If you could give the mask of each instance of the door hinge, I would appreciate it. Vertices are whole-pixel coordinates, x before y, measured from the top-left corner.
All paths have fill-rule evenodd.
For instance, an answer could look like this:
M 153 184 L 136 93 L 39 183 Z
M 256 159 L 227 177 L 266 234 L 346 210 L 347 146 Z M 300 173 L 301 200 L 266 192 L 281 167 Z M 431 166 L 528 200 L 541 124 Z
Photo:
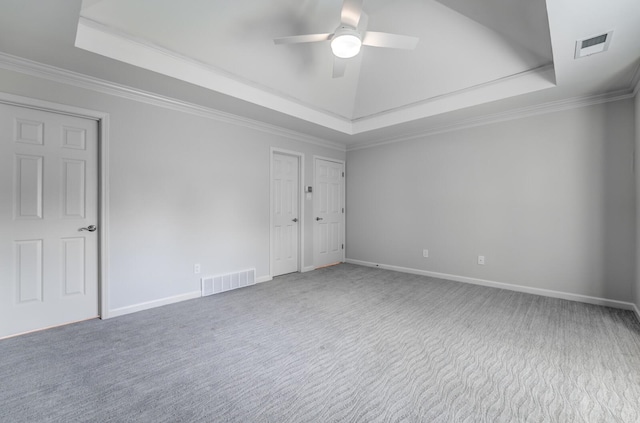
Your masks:
M 342 249 L 344 249 L 344 244 L 342 244 Z
M 345 177 L 345 172 L 342 172 L 342 177 Z
M 346 212 L 345 211 L 344 207 L 343 209 L 342 207 L 342 213 Z

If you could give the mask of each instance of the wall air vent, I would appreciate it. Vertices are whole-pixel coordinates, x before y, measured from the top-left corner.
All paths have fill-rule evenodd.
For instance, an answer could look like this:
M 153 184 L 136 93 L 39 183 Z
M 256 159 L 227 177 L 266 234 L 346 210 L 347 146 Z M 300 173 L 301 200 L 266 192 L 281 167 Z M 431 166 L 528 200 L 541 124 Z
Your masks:
M 581 58 L 608 50 L 611 40 L 613 31 L 609 31 L 608 33 L 602 34 L 597 36 L 591 37 L 585 39 L 577 40 L 576 44 L 575 53 L 575 59 Z
M 255 269 L 249 269 L 243 271 L 235 272 L 222 275 L 205 277 L 201 278 L 201 288 L 202 296 L 207 296 L 247 286 L 254 285 L 256 282 L 255 273 Z

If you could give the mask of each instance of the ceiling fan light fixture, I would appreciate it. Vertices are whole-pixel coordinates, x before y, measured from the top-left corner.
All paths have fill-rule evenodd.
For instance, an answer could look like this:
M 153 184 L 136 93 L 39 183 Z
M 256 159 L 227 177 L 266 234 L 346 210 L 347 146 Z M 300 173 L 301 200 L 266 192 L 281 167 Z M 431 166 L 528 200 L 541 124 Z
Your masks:
M 355 57 L 360 51 L 362 45 L 362 41 L 358 33 L 354 30 L 346 28 L 340 28 L 342 29 L 337 31 L 331 41 L 331 48 L 333 53 L 336 57 L 345 59 Z

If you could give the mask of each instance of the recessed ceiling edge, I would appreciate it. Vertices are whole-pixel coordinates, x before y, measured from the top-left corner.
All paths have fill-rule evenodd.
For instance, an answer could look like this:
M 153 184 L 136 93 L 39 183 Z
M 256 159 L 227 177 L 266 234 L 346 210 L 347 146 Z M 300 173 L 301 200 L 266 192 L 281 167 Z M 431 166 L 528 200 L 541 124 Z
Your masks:
M 75 42 L 76 47 L 136 66 L 156 72 L 259 105 L 349 135 L 353 135 L 407 122 L 518 95 L 549 88 L 555 87 L 555 76 L 553 64 L 541 67 L 424 101 L 352 120 L 310 106 L 281 95 L 230 77 L 207 65 L 130 37 L 94 21 L 80 17 Z

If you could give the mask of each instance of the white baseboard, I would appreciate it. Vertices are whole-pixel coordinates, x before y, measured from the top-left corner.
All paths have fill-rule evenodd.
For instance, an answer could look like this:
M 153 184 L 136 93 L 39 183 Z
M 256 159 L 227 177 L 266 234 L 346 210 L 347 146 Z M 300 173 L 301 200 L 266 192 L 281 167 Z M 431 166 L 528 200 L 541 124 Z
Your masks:
M 256 278 L 256 283 L 260 283 L 272 281 L 273 280 L 272 276 L 268 275 L 267 275 L 260 277 Z
M 194 291 L 188 293 L 179 295 L 132 305 L 110 310 L 109 309 L 108 318 L 116 317 L 141 311 L 166 305 L 201 297 L 201 291 Z
M 639 322 L 640 322 L 640 310 L 636 304 L 633 304 L 633 309 Z
M 301 273 L 304 273 L 312 271 L 316 269 L 315 266 L 307 266 L 302 268 Z
M 466 283 L 532 294 L 548 297 L 561 299 L 627 310 L 635 310 L 637 316 L 640 320 L 640 314 L 637 307 L 633 303 L 627 302 L 558 291 L 499 282 L 449 274 L 427 271 L 423 270 L 390 265 L 381 264 L 358 260 L 348 259 L 345 261 L 348 263 L 370 267 L 375 267 L 395 271 L 432 277 Z
M 195 291 L 175 296 L 146 302 L 110 310 L 107 318 L 111 318 L 133 313 L 170 304 L 202 297 L 202 291 Z M 272 277 L 269 275 L 256 278 L 256 284 L 271 281 Z

